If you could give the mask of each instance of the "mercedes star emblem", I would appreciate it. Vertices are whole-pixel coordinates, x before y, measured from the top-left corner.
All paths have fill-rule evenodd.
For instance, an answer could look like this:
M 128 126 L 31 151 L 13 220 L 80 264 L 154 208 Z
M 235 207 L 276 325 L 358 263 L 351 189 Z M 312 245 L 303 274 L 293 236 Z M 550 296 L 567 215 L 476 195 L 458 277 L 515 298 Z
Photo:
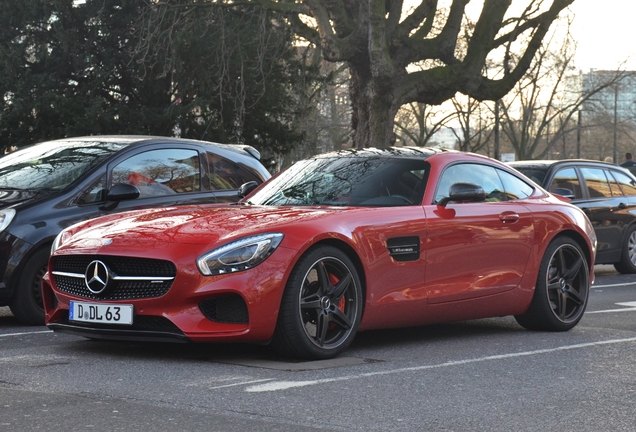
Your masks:
M 110 272 L 107 266 L 102 261 L 94 260 L 88 266 L 85 273 L 85 283 L 90 292 L 94 294 L 99 294 L 103 292 L 108 285 L 110 277 Z

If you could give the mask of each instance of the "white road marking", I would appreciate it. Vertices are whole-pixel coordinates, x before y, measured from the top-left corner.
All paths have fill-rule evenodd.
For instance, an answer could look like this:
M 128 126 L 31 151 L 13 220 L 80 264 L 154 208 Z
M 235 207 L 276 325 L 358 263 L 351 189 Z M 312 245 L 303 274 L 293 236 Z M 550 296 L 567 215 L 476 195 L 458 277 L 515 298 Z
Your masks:
M 213 390 L 218 389 L 232 387 L 251 384 L 262 382 L 266 382 L 274 380 L 272 379 L 261 379 L 257 380 L 247 381 L 223 385 L 211 387 L 209 387 L 209 390 Z
M 35 334 L 52 333 L 54 332 L 51 330 L 47 330 L 45 331 L 40 331 L 26 332 L 16 333 L 0 334 L 0 338 L 1 337 L 18 336 Z
M 620 283 L 616 284 L 598 285 L 592 285 L 592 289 L 605 288 L 617 287 L 628 286 L 636 285 L 636 281 L 634 282 Z
M 621 306 L 625 306 L 625 308 L 594 311 L 586 311 L 585 314 L 609 313 L 618 312 L 631 312 L 636 311 L 636 301 L 631 301 L 633 302 L 626 302 L 614 303 L 617 305 Z
M 636 342 L 636 337 L 633 338 L 617 339 L 565 346 L 553 348 L 507 354 L 488 356 L 478 358 L 450 361 L 439 364 L 396 369 L 381 371 L 316 380 L 304 381 L 276 381 L 265 384 L 249 387 L 244 390 L 247 392 L 266 392 L 279 391 L 288 389 L 335 382 L 379 376 L 421 371 L 455 366 L 482 362 L 543 354 L 568 350 L 592 347 L 611 344 L 626 343 Z

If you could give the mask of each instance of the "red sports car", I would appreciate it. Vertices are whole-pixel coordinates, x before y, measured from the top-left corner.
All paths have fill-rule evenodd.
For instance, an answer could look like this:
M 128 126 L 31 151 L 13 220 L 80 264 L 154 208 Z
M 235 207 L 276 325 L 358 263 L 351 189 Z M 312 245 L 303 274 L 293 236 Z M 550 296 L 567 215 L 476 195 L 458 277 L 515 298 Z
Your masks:
M 270 342 L 285 356 L 318 359 L 333 357 L 348 348 L 357 331 L 510 315 L 526 328 L 561 332 L 572 328 L 582 319 L 592 281 L 596 239 L 589 221 L 581 210 L 550 194 L 519 173 L 494 160 L 473 154 L 422 148 L 344 150 L 298 162 L 250 194 L 239 204 L 181 206 L 121 213 L 77 224 L 63 231 L 56 239 L 42 289 L 47 323 L 52 330 L 93 338 L 157 341 L 247 341 Z

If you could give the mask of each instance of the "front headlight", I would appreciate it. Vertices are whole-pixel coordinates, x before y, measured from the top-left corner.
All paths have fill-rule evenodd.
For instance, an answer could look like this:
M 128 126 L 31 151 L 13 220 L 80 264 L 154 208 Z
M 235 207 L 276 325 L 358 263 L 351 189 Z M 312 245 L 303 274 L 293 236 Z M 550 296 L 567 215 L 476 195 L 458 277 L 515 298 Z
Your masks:
M 53 254 L 62 244 L 66 242 L 66 241 L 70 235 L 68 234 L 67 230 L 64 230 L 58 234 L 54 240 L 51 249 L 51 254 Z
M 2 232 L 11 222 L 15 215 L 16 211 L 13 209 L 3 209 L 5 210 L 0 210 L 0 232 Z
M 253 267 L 264 261 L 267 257 L 273 253 L 283 239 L 283 233 L 267 233 L 243 238 L 225 245 L 213 250 L 198 258 L 197 265 L 201 273 L 209 276 L 243 271 Z

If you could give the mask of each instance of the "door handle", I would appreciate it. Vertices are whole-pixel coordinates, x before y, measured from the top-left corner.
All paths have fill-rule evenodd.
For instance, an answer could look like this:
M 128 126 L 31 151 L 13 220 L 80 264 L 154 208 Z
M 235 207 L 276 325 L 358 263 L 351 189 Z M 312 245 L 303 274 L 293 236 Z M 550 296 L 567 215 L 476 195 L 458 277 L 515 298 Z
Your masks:
M 627 208 L 627 204 L 626 204 L 622 202 L 618 204 L 618 209 L 622 209 L 620 210 Z
M 505 212 L 499 215 L 499 217 L 500 221 L 504 223 L 513 223 L 518 221 L 520 217 L 517 213 L 513 212 Z

